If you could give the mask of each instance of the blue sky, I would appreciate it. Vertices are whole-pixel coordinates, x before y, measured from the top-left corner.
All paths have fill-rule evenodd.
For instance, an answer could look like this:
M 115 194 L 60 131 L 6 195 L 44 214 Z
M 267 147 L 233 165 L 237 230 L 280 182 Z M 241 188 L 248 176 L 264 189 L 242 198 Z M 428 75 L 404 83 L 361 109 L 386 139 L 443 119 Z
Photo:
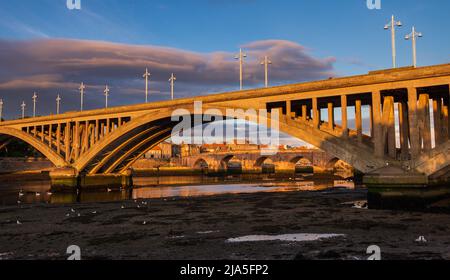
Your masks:
M 424 35 L 418 43 L 418 66 L 446 63 L 450 62 L 450 37 L 445 30 L 450 26 L 450 0 L 382 0 L 382 10 L 368 10 L 365 0 L 332 1 L 328 0 L 198 0 L 194 1 L 118 0 L 81 0 L 82 10 L 67 10 L 65 0 L 0 0 L 0 98 L 18 108 L 22 100 L 30 101 L 33 91 L 38 91 L 41 100 L 40 115 L 54 112 L 54 98 L 57 91 L 63 94 L 66 101 L 65 110 L 76 110 L 77 84 L 82 81 L 88 84 L 87 109 L 102 107 L 102 88 L 106 83 L 111 84 L 111 105 L 142 102 L 142 82 L 139 78 L 145 65 L 153 65 L 153 100 L 166 99 L 168 90 L 167 80 L 171 71 L 178 73 L 177 97 L 237 89 L 238 83 L 233 55 L 242 46 L 250 52 L 246 87 L 260 87 L 263 82 L 257 61 L 264 52 L 273 54 L 272 84 L 279 84 L 366 73 L 371 70 L 391 67 L 390 33 L 382 29 L 393 13 L 405 24 L 397 32 L 398 64 L 404 66 L 411 64 L 411 43 L 403 39 L 414 24 Z M 100 57 L 108 57 L 96 67 L 91 64 Z M 61 64 L 76 56 L 82 62 Z M 6 110 L 6 114 L 13 119 L 19 112 Z M 134 65 L 126 64 L 126 56 L 132 56 Z M 142 56 L 152 57 L 142 62 Z M 221 77 L 209 77 L 208 72 Z M 72 42 L 66 39 L 82 40 Z M 195 68 L 187 68 L 194 63 Z
M 330 0 L 303 1 L 293 0 L 276 1 L 270 0 L 198 0 L 194 1 L 116 0 L 81 0 L 82 10 L 78 11 L 66 9 L 65 0 L 22 0 L 18 1 L 0 0 L 0 39 L 27 39 L 44 37 L 100 40 L 130 44 L 145 44 L 165 46 L 200 52 L 227 51 L 235 51 L 239 46 L 249 42 L 270 39 L 281 39 L 297 42 L 311 49 L 313 54 L 322 57 L 333 56 L 337 58 L 336 68 L 339 74 L 346 75 L 363 72 L 369 70 L 389 67 L 391 63 L 390 56 L 389 33 L 383 29 L 391 14 L 395 14 L 405 25 L 398 30 L 398 65 L 407 65 L 411 63 L 411 44 L 402 39 L 414 24 L 425 36 L 419 43 L 419 64 L 424 65 L 448 62 L 450 58 L 450 38 L 443 30 L 450 25 L 450 2 L 445 0 L 382 0 L 382 10 L 371 10 L 367 9 L 365 0 L 334 1 Z

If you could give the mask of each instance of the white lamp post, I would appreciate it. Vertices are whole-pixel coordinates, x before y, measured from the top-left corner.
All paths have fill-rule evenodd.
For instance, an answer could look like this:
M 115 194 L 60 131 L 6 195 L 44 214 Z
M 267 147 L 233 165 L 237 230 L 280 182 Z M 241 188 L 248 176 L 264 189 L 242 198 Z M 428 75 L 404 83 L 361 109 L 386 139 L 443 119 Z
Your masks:
M 149 78 L 151 75 L 151 74 L 148 70 L 148 68 L 146 68 L 146 70 L 143 76 L 145 79 L 145 103 L 148 103 L 148 88 Z
M 267 88 L 269 84 L 268 73 L 268 68 L 270 64 L 271 64 L 273 63 L 269 60 L 268 56 L 265 56 L 263 62 L 262 60 L 261 65 L 264 65 L 265 75 L 265 87 Z
M 56 110 L 58 116 L 60 113 L 60 104 L 62 99 L 61 98 L 59 94 L 58 93 L 56 100 L 57 107 Z
M 38 96 L 37 95 L 35 91 L 32 98 L 33 100 L 33 117 L 36 117 L 36 105 Z
M 176 80 L 176 78 L 173 73 L 172 74 L 169 80 L 171 87 L 171 99 L 174 100 L 174 83 Z
M 241 48 L 239 54 L 235 56 L 235 60 L 236 58 L 239 62 L 240 72 L 240 90 L 244 89 L 243 88 L 243 66 L 244 58 L 248 57 L 247 56 L 246 54 L 242 52 L 242 50 Z
M 21 106 L 22 112 L 22 119 L 26 118 L 25 117 L 25 111 L 26 105 L 24 101 L 23 102 Z
M 83 111 L 83 105 L 84 91 L 86 87 L 85 86 L 83 82 L 82 82 L 79 88 L 80 92 L 80 110 Z
M 411 39 L 412 40 L 413 58 L 413 65 L 415 69 L 417 66 L 417 62 L 416 45 L 416 39 L 419 38 L 423 37 L 422 33 L 418 32 L 416 32 L 414 25 L 412 28 L 412 33 L 409 33 L 411 34 L 405 36 L 406 41 L 407 40 Z
M 108 108 L 108 98 L 110 90 L 108 86 L 106 85 L 104 92 L 105 98 L 105 108 Z
M 399 21 L 396 21 L 394 15 L 392 15 L 391 21 L 387 24 L 385 25 L 384 29 L 387 30 L 391 30 L 392 51 L 393 68 L 395 68 L 397 67 L 396 62 L 396 40 L 395 31 L 396 27 L 401 27 L 402 25 L 403 24 Z
M 0 99 L 0 122 L 2 122 L 3 107 L 4 104 L 3 99 Z

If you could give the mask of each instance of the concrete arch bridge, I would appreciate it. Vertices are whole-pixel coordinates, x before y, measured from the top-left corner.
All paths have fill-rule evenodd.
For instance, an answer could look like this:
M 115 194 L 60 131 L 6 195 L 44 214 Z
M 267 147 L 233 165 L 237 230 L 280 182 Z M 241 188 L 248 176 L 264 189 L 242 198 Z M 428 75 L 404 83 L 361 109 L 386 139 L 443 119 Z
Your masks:
M 348 163 L 365 174 L 367 184 L 373 187 L 386 186 L 390 187 L 405 186 L 423 188 L 448 182 L 450 156 L 448 107 L 449 102 L 450 64 L 416 68 L 411 67 L 371 72 L 365 75 L 294 84 L 261 89 L 255 89 L 175 100 L 56 115 L 0 122 L 0 140 L 3 144 L 13 137 L 28 143 L 48 158 L 55 166 L 54 178 L 72 178 L 76 184 L 94 184 L 99 177 L 130 178 L 129 169 L 133 163 L 156 145 L 171 136 L 171 132 L 178 123 L 171 120 L 173 110 L 179 108 L 192 115 L 196 114 L 193 105 L 194 101 L 202 101 L 205 109 L 215 109 L 221 113 L 229 109 L 263 109 L 274 110 L 280 113 L 279 130 L 310 143 L 331 155 Z M 365 127 L 364 116 L 370 118 L 369 126 Z M 127 178 L 122 183 L 127 184 Z M 430 104 L 433 109 L 430 113 Z

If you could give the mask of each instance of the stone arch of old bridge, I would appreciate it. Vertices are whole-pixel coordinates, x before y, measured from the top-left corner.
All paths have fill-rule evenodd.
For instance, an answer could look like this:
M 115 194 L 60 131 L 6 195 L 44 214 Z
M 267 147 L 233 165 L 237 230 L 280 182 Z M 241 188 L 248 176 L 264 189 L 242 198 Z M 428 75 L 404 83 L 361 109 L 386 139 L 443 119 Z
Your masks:
M 243 170 L 256 172 L 261 170 L 263 164 L 269 161 L 275 166 L 275 170 L 284 171 L 289 171 L 294 172 L 299 161 L 303 160 L 312 165 L 325 169 L 333 168 L 332 164 L 336 163 L 335 158 L 320 150 L 306 150 L 302 151 L 281 151 L 273 155 L 262 155 L 260 151 L 244 152 L 234 151 L 236 152 L 208 154 L 201 154 L 184 158 L 183 161 L 183 165 L 196 169 L 207 169 L 212 172 L 219 172 L 226 171 L 228 167 L 228 163 L 232 160 L 236 162 L 239 162 Z
M 193 101 L 203 101 L 204 109 L 213 108 L 223 112 L 227 109 L 267 109 L 280 111 L 279 130 L 294 137 L 304 140 L 333 156 L 346 162 L 366 174 L 382 174 L 388 165 L 397 172 L 420 174 L 425 177 L 434 176 L 448 167 L 449 122 L 448 117 L 450 73 L 450 64 L 418 68 L 405 68 L 372 72 L 366 75 L 243 91 L 169 101 L 49 116 L 0 122 L 0 134 L 4 137 L 15 137 L 28 143 L 41 152 L 58 167 L 71 169 L 78 173 L 91 175 L 102 174 L 124 174 L 135 161 L 151 148 L 168 138 L 176 124 L 170 117 L 175 108 L 187 109 L 190 114 L 195 114 Z M 348 115 L 349 110 L 355 110 L 355 125 L 351 127 Z M 370 116 L 370 127 L 364 127 L 363 111 Z M 335 118 L 337 110 L 341 116 L 340 121 Z M 433 106 L 433 116 L 430 115 L 430 102 Z M 437 146 L 432 146 L 432 135 Z M 398 126 L 401 133 L 395 133 Z

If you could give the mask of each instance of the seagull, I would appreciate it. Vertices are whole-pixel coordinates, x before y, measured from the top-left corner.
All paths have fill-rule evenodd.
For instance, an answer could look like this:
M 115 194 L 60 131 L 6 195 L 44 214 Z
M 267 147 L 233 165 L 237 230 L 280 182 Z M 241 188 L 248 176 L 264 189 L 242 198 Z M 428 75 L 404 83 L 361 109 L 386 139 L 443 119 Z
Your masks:
M 47 192 L 47 196 L 48 195 L 50 196 L 54 194 L 51 192 Z
M 66 217 L 70 217 L 70 213 L 68 213 L 67 215 L 66 213 Z
M 112 192 L 112 189 L 108 188 L 107 187 L 107 192 Z
M 125 206 L 123 205 L 122 204 L 121 209 L 125 209 Z
M 415 242 L 422 243 L 427 243 L 427 241 L 424 236 L 420 236 L 419 238 L 415 240 Z
M 81 215 L 79 212 L 77 216 L 80 217 Z
M 18 219 L 16 223 L 18 224 L 16 225 L 22 225 L 22 224 Z
M 73 213 L 77 212 L 72 208 L 71 211 Z
M 92 214 L 97 214 L 97 211 L 93 211 Z
M 41 195 L 40 193 L 36 192 L 35 196 L 36 194 L 36 198 L 37 197 Z
M 148 223 L 145 221 L 144 220 L 143 225 L 146 225 Z
M 20 190 L 19 193 L 19 197 L 20 197 L 24 196 L 24 194 L 22 190 Z

